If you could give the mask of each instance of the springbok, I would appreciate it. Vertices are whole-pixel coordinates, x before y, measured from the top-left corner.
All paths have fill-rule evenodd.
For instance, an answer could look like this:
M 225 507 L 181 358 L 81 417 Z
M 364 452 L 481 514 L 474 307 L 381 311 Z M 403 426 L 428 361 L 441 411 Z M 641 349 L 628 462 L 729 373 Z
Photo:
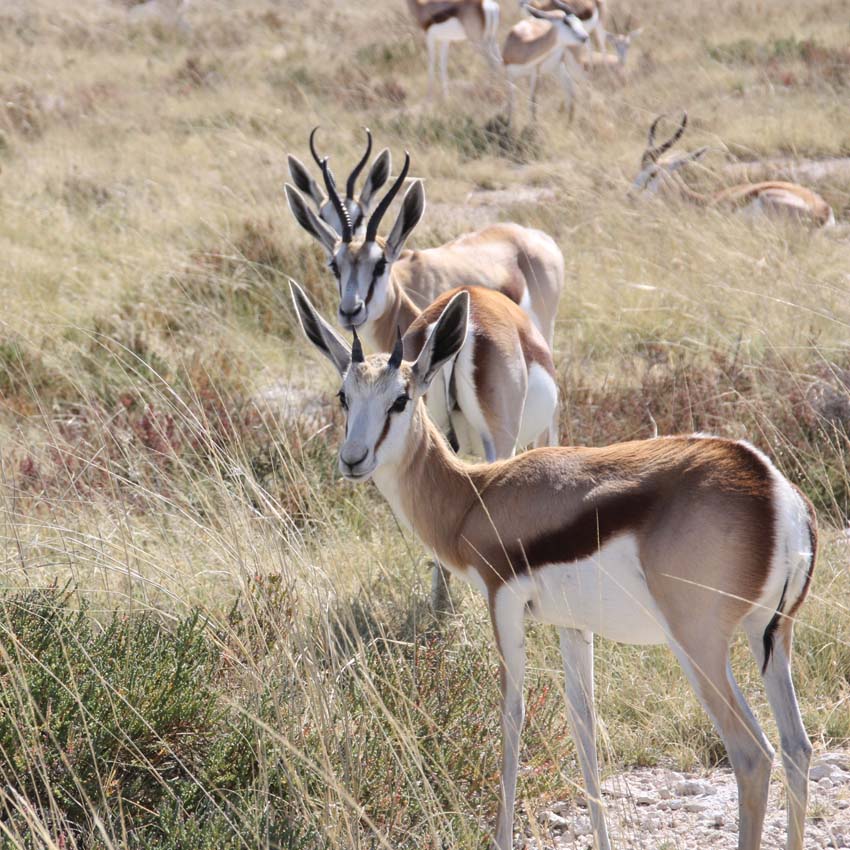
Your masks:
M 606 33 L 603 20 L 605 8 L 604 0 L 560 0 L 519 0 L 521 7 L 526 7 L 530 2 L 538 9 L 544 11 L 562 11 L 573 14 L 578 17 L 588 35 L 593 35 L 596 41 L 599 52 L 604 55 L 606 51 Z M 587 49 L 588 63 L 590 63 L 591 48 L 589 40 L 586 45 Z
M 552 11 L 543 11 L 527 4 L 526 9 L 532 17 L 518 22 L 509 32 L 502 51 L 502 60 L 507 78 L 509 91 L 508 110 L 508 123 L 512 119 L 517 81 L 524 76 L 530 76 L 530 109 L 532 122 L 536 121 L 536 87 L 539 74 L 557 71 L 564 94 L 565 102 L 572 120 L 574 105 L 574 86 L 571 72 L 566 63 L 574 64 L 571 54 L 564 52 L 567 47 L 588 43 L 587 31 L 576 15 L 559 9 Z
M 468 40 L 474 44 L 481 46 L 489 62 L 495 67 L 499 61 L 497 38 L 500 15 L 498 0 L 407 0 L 408 7 L 415 21 L 425 34 L 428 53 L 428 96 L 432 98 L 438 47 L 440 51 L 440 68 L 443 97 L 448 96 L 448 79 L 447 70 L 449 46 L 451 42 Z
M 494 464 L 470 465 L 453 455 L 426 412 L 421 398 L 441 366 L 456 357 L 467 336 L 469 294 L 461 291 L 447 305 L 413 363 L 379 354 L 364 358 L 360 347 L 351 348 L 304 302 L 295 302 L 309 340 L 331 361 L 341 376 L 347 428 L 339 453 L 339 470 L 350 482 L 373 480 L 396 514 L 456 574 L 478 589 L 487 601 L 499 657 L 503 748 L 494 850 L 510 850 L 523 707 L 524 617 L 558 626 L 565 673 L 568 714 L 586 787 L 596 848 L 610 850 L 597 766 L 593 696 L 593 633 L 628 644 L 669 644 L 722 738 L 736 776 L 739 799 L 739 850 L 759 850 L 774 752 L 735 683 L 729 660 L 730 640 L 742 626 L 759 667 L 779 732 L 788 788 L 788 850 L 802 850 L 811 746 L 803 725 L 791 677 L 790 660 L 794 619 L 807 593 L 816 555 L 816 521 L 811 505 L 762 453 L 746 443 L 699 435 L 657 438 L 598 448 L 540 448 Z
M 346 182 L 346 192 L 344 202 L 354 233 L 362 233 L 372 200 L 389 178 L 391 171 L 391 156 L 387 147 L 381 151 L 370 168 L 358 198 L 355 197 L 357 179 L 368 161 L 372 148 L 372 136 L 369 129 L 365 128 L 367 139 L 366 150 L 351 172 Z M 295 185 L 301 192 L 310 197 L 316 207 L 320 219 L 332 227 L 338 234 L 342 232 L 342 223 L 334 205 L 326 194 L 321 191 L 318 185 L 302 162 L 293 155 L 288 155 L 289 172 Z M 309 136 L 309 149 L 314 160 L 321 170 L 322 159 L 317 153 L 315 145 L 315 135 L 319 127 L 314 127 Z
M 636 190 L 656 194 L 662 193 L 706 207 L 720 206 L 737 208 L 752 216 L 764 214 L 782 215 L 810 222 L 816 226 L 830 226 L 835 224 L 834 214 L 828 203 L 813 190 L 795 183 L 776 181 L 737 184 L 708 194 L 700 193 L 688 187 L 676 172 L 689 162 L 696 161 L 708 151 L 709 147 L 703 147 L 672 159 L 664 160 L 660 159 L 682 136 L 687 125 L 687 112 L 683 112 L 681 122 L 672 136 L 660 145 L 655 146 L 655 136 L 658 125 L 664 116 L 657 116 L 649 130 L 647 146 L 641 158 L 641 169 L 632 187 Z
M 593 70 L 597 68 L 604 68 L 617 74 L 622 81 L 626 80 L 626 63 L 629 50 L 633 40 L 641 34 L 643 27 L 635 27 L 631 14 L 627 19 L 625 28 L 621 31 L 617 25 L 613 15 L 611 15 L 611 21 L 612 29 L 605 32 L 605 41 L 614 48 L 614 55 L 603 52 L 592 53 L 582 60 L 582 67 L 586 70 Z
M 404 244 L 424 213 L 424 192 L 420 181 L 414 181 L 404 198 L 400 214 L 385 240 L 377 235 L 380 223 L 408 175 L 410 159 L 406 152 L 403 169 L 371 215 L 363 239 L 354 239 L 354 231 L 325 164 L 323 171 L 327 191 L 344 225 L 340 235 L 316 216 L 293 186 L 285 186 L 289 206 L 298 223 L 325 248 L 330 268 L 337 281 L 340 295 L 338 318 L 344 329 L 358 328 L 369 346 L 385 353 L 393 349 L 397 328 L 416 317 L 398 296 L 404 292 L 419 310 L 432 303 L 439 294 L 467 283 L 500 291 L 527 312 L 552 348 L 556 312 L 563 286 L 564 258 L 554 241 L 541 231 L 509 223 L 493 225 L 465 235 L 436 248 L 404 252 Z

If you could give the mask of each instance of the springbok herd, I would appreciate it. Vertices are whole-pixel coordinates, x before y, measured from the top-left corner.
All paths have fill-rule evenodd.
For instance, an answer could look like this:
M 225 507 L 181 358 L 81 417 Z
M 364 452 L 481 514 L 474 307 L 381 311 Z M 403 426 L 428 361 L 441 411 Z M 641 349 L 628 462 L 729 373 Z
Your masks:
M 316 310 L 302 287 L 291 281 L 293 304 L 307 338 L 335 366 L 342 382 L 337 396 L 346 416 L 338 469 L 351 482 L 373 481 L 399 519 L 435 554 L 433 603 L 437 612 L 449 607 L 449 575 L 468 580 L 487 601 L 500 662 L 502 757 L 494 849 L 512 848 L 514 804 L 523 713 L 524 619 L 530 618 L 559 628 L 569 718 L 586 789 L 596 848 L 610 848 L 597 765 L 593 695 L 593 634 L 632 644 L 669 644 L 726 745 L 739 788 L 739 850 L 760 848 L 773 750 L 743 698 L 729 664 L 730 640 L 743 627 L 763 678 L 780 737 L 788 794 L 788 849 L 802 850 L 811 748 L 798 708 L 790 668 L 793 621 L 808 591 L 817 549 L 816 519 L 810 501 L 750 444 L 702 435 L 661 437 L 598 448 L 561 447 L 558 434 L 559 396 L 552 346 L 558 305 L 564 284 L 564 258 L 556 242 L 543 232 L 515 223 L 495 224 L 436 247 L 410 251 L 404 246 L 426 210 L 423 183 L 410 180 L 394 220 L 386 218 L 411 169 L 409 153 L 394 180 L 386 148 L 370 163 L 372 135 L 345 184 L 343 196 L 312 131 L 308 144 L 319 175 L 291 155 L 287 201 L 296 221 L 321 245 L 338 292 L 337 322 L 352 338 L 351 345 Z M 620 63 L 633 33 L 605 34 L 601 0 L 525 7 L 531 16 L 511 29 L 501 55 L 495 42 L 500 8 L 494 0 L 407 0 L 427 39 L 431 80 L 439 47 L 444 87 L 448 43 L 466 38 L 479 44 L 492 62 L 502 61 L 511 79 L 557 68 L 568 78 L 569 45 L 585 48 L 591 31 L 600 45 L 620 44 Z M 702 205 L 727 205 L 754 214 L 787 214 L 820 226 L 834 221 L 825 200 L 806 187 L 778 181 L 736 185 L 707 196 L 689 189 L 677 172 L 706 149 L 670 158 L 669 151 L 686 130 L 686 113 L 670 137 L 658 144 L 659 117 L 651 125 L 633 191 L 675 195 Z M 465 453 L 484 457 L 485 463 L 467 463 Z

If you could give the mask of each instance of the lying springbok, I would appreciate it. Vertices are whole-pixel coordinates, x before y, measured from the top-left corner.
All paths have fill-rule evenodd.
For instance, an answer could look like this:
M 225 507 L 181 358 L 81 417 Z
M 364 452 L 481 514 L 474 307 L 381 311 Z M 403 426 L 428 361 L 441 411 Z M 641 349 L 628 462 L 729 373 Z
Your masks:
M 346 193 L 344 202 L 354 233 L 362 233 L 372 200 L 389 178 L 391 170 L 391 156 L 387 147 L 381 151 L 370 168 L 358 198 L 355 198 L 356 181 L 368 161 L 372 148 L 372 134 L 366 127 L 367 144 L 365 152 L 351 172 L 346 183 Z M 338 234 L 342 232 L 342 223 L 334 205 L 326 194 L 321 191 L 318 185 L 302 162 L 293 155 L 288 155 L 289 171 L 295 186 L 303 193 L 310 197 L 316 207 L 320 219 L 332 227 Z M 319 127 L 314 127 L 309 136 L 309 146 L 312 157 L 321 170 L 322 160 L 315 149 L 315 135 Z
M 530 316 L 551 349 L 557 308 L 563 286 L 564 258 L 554 241 L 541 231 L 512 224 L 496 224 L 466 235 L 436 248 L 404 252 L 404 244 L 424 212 L 424 192 L 419 181 L 414 182 L 404 198 L 401 211 L 386 240 L 377 236 L 380 223 L 408 174 L 410 159 L 407 153 L 401 173 L 371 215 L 363 239 L 355 239 L 353 229 L 325 164 L 324 173 L 327 192 L 343 224 L 340 235 L 315 215 L 298 192 L 290 184 L 285 187 L 289 206 L 298 223 L 323 246 L 339 288 L 338 320 L 345 329 L 359 328 L 369 347 L 386 352 L 392 350 L 399 325 L 404 330 L 415 317 L 397 296 L 404 292 L 419 310 L 432 303 L 439 294 L 467 283 L 497 290 L 519 305 Z
M 783 215 L 810 222 L 816 226 L 830 226 L 835 224 L 834 214 L 828 203 L 813 190 L 795 183 L 776 181 L 737 184 L 708 194 L 700 193 L 688 187 L 676 172 L 685 165 L 702 157 L 710 148 L 703 147 L 667 161 L 660 159 L 682 136 L 687 125 L 687 112 L 683 112 L 679 127 L 666 142 L 655 147 L 655 136 L 658 125 L 664 116 L 658 116 L 650 127 L 647 146 L 641 158 L 641 170 L 633 184 L 634 189 L 654 194 L 664 193 L 706 207 L 720 206 L 737 208 L 750 215 L 772 214 Z
M 568 714 L 584 779 L 597 850 L 610 850 L 597 765 L 593 697 L 593 633 L 624 643 L 669 644 L 725 743 L 737 780 L 739 799 L 739 850 L 759 850 L 774 752 L 734 680 L 729 660 L 730 640 L 742 626 L 758 664 L 781 739 L 788 790 L 788 850 L 802 850 L 811 748 L 798 708 L 790 667 L 793 621 L 808 591 L 816 554 L 816 520 L 810 504 L 762 453 L 745 443 L 703 436 L 683 436 L 624 443 L 602 448 L 543 448 L 489 465 L 469 465 L 452 454 L 426 412 L 421 398 L 441 366 L 456 357 L 467 336 L 469 294 L 462 291 L 449 302 L 413 363 L 379 354 L 364 358 L 359 345 L 351 349 L 306 303 L 295 302 L 309 339 L 332 362 L 342 378 L 341 395 L 347 405 L 345 435 L 339 453 L 339 471 L 350 481 L 373 480 L 396 514 L 457 575 L 470 582 L 486 598 L 500 660 L 502 761 L 494 850 L 510 850 L 521 727 L 523 723 L 524 618 L 558 626 L 565 673 Z
M 448 79 L 447 70 L 449 46 L 451 42 L 468 40 L 482 48 L 489 62 L 495 67 L 499 61 L 497 38 L 500 15 L 498 0 L 407 0 L 408 7 L 415 21 L 425 34 L 428 52 L 428 96 L 432 98 L 438 47 L 440 51 L 440 68 L 443 97 L 448 96 Z
M 574 87 L 572 75 L 566 63 L 574 64 L 571 55 L 565 52 L 567 47 L 585 44 L 588 40 L 587 32 L 576 15 L 559 9 L 552 11 L 543 11 L 531 5 L 525 5 L 526 10 L 533 17 L 519 21 L 509 32 L 502 51 L 502 60 L 508 82 L 509 95 L 508 104 L 508 123 L 512 120 L 517 80 L 526 76 L 530 76 L 530 110 L 532 122 L 536 121 L 536 87 L 539 74 L 557 71 L 571 120 L 574 112 Z
M 643 27 L 634 27 L 632 16 L 628 17 L 625 28 L 620 30 L 612 14 L 611 19 L 612 30 L 605 32 L 605 41 L 614 48 L 614 56 L 605 52 L 592 53 L 582 60 L 582 65 L 585 70 L 594 70 L 598 68 L 604 68 L 617 74 L 622 81 L 626 79 L 626 63 L 629 50 L 633 40 L 641 34 Z

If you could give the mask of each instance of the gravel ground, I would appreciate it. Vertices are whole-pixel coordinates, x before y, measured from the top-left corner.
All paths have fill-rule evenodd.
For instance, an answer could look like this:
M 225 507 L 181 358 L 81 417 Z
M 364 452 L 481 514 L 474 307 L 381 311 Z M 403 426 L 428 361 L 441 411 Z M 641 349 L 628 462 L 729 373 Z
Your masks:
M 617 849 L 688 850 L 711 848 L 734 850 L 737 846 L 737 795 L 734 777 L 730 769 L 716 769 L 701 775 L 679 773 L 659 768 L 631 770 L 606 781 L 603 785 L 612 842 Z M 805 848 L 850 848 L 850 753 L 828 752 L 816 755 L 812 763 Z M 586 849 L 592 847 L 590 822 L 582 803 L 555 803 L 539 813 L 537 837 L 526 836 L 517 846 L 533 850 Z M 771 787 L 763 839 L 765 849 L 785 847 L 786 823 L 782 770 L 777 756 Z

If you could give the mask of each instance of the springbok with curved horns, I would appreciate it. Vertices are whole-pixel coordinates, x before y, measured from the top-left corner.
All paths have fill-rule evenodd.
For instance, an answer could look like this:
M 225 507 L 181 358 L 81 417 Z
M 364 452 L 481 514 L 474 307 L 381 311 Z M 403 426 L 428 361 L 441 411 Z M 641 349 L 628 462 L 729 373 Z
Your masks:
M 399 298 L 403 292 L 419 310 L 432 303 L 439 294 L 467 283 L 497 290 L 521 307 L 530 316 L 551 349 L 557 308 L 563 286 L 564 258 L 554 241 L 541 231 L 512 224 L 496 224 L 465 235 L 436 248 L 406 252 L 403 246 L 424 213 L 424 191 L 420 181 L 414 181 L 405 195 L 398 218 L 386 238 L 378 237 L 378 227 L 409 173 L 410 157 L 406 152 L 403 169 L 371 215 L 363 238 L 358 240 L 325 164 L 324 171 L 327 193 L 344 223 L 340 235 L 316 216 L 293 186 L 285 186 L 289 206 L 298 223 L 323 246 L 339 289 L 338 319 L 345 330 L 359 329 L 369 346 L 380 351 L 391 351 L 400 325 L 403 332 L 416 315 Z
M 428 53 L 428 97 L 433 96 L 437 55 L 439 49 L 442 91 L 444 97 L 448 96 L 448 50 L 451 42 L 468 40 L 472 43 L 481 46 L 489 62 L 495 67 L 499 61 L 497 39 L 500 15 L 498 0 L 407 0 L 408 7 L 415 21 L 425 34 Z
M 373 480 L 396 514 L 455 573 L 479 590 L 488 604 L 500 664 L 502 753 L 499 806 L 493 848 L 510 850 L 523 709 L 526 617 L 558 627 L 566 681 L 567 708 L 586 787 L 596 850 L 610 850 L 597 765 L 593 697 L 593 633 L 625 643 L 669 645 L 724 742 L 736 777 L 739 797 L 739 850 L 759 850 L 774 752 L 735 682 L 729 660 L 731 638 L 742 627 L 760 669 L 780 736 L 788 790 L 788 850 L 802 850 L 811 752 L 792 683 L 790 660 L 794 619 L 808 591 L 816 554 L 816 520 L 810 504 L 762 453 L 746 443 L 701 436 L 668 437 L 597 448 L 541 448 L 495 464 L 469 465 L 452 454 L 426 412 L 421 398 L 442 365 L 456 357 L 467 336 L 469 294 L 461 292 L 447 304 L 415 362 L 379 355 L 364 358 L 360 347 L 351 348 L 306 304 L 295 301 L 309 340 L 332 362 L 342 378 L 341 394 L 346 406 L 346 430 L 339 454 L 339 471 L 351 482 Z
M 664 116 L 657 116 L 649 130 L 647 146 L 641 158 L 641 169 L 633 185 L 634 189 L 654 194 L 664 193 L 706 207 L 720 206 L 737 208 L 750 215 L 781 215 L 809 222 L 817 226 L 830 226 L 835 224 L 834 214 L 828 203 L 816 192 L 798 184 L 781 181 L 769 181 L 737 184 L 708 194 L 700 193 L 688 187 L 677 173 L 683 166 L 702 157 L 710 148 L 703 147 L 666 161 L 661 158 L 683 135 L 687 125 L 687 112 L 683 112 L 681 122 L 672 136 L 660 145 L 655 145 L 656 130 Z
M 512 119 L 516 85 L 519 78 L 530 76 L 530 109 L 532 122 L 536 120 L 536 87 L 539 74 L 557 71 L 571 120 L 574 108 L 574 85 L 572 75 L 566 63 L 576 64 L 565 48 L 588 43 L 587 31 L 576 15 L 560 8 L 553 11 L 544 11 L 530 5 L 522 4 L 531 17 L 518 22 L 509 32 L 502 51 L 502 59 L 509 85 L 508 122 Z
M 587 34 L 595 38 L 600 53 L 605 54 L 606 50 L 606 32 L 603 20 L 605 8 L 604 0 L 551 0 L 520 0 L 520 6 L 525 7 L 530 1 L 538 10 L 549 11 L 563 11 L 575 15 L 581 22 Z M 589 65 L 592 50 L 589 39 L 586 44 Z
M 355 233 L 361 233 L 369 213 L 371 203 L 377 193 L 388 180 L 391 172 L 391 155 L 386 147 L 380 152 L 371 166 L 358 197 L 355 198 L 357 179 L 368 161 L 372 150 L 372 135 L 369 128 L 365 128 L 367 139 L 366 150 L 351 172 L 346 182 L 346 194 L 343 202 L 348 214 L 351 225 Z M 288 157 L 289 172 L 294 183 L 300 191 L 310 197 L 315 205 L 320 219 L 326 223 L 338 233 L 342 233 L 342 224 L 335 206 L 327 194 L 323 193 L 303 163 L 290 153 Z M 312 157 L 321 170 L 323 160 L 316 151 L 315 136 L 318 126 L 311 131 L 309 138 L 309 146 Z

